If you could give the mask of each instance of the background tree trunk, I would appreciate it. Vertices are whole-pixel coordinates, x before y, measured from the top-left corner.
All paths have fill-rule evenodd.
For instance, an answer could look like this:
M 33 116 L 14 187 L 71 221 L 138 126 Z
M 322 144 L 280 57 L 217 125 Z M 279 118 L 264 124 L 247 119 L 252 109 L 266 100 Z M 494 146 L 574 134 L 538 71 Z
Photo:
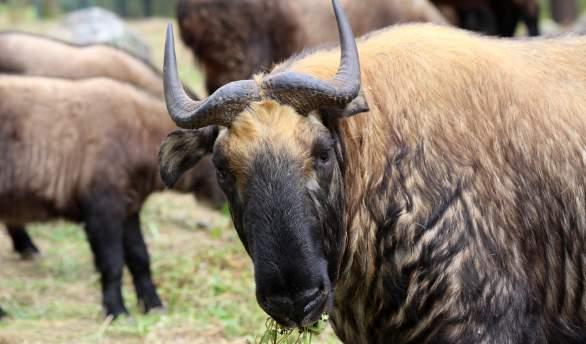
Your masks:
M 143 14 L 145 17 L 149 17 L 152 16 L 153 13 L 152 8 L 152 0 L 143 0 Z
M 116 10 L 121 17 L 128 17 L 129 13 L 128 12 L 128 4 L 127 0 L 116 0 Z

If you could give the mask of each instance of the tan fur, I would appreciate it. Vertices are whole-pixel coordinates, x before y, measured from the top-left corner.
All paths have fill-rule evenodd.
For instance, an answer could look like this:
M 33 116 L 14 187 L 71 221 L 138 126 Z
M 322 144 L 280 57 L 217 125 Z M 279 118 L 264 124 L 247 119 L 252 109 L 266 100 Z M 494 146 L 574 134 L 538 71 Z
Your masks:
M 240 186 L 244 183 L 248 174 L 249 163 L 255 154 L 259 154 L 267 144 L 279 151 L 288 151 L 292 156 L 299 157 L 304 163 L 304 169 L 308 174 L 311 169 L 311 149 L 313 141 L 319 131 L 327 130 L 313 117 L 301 117 L 292 108 L 280 105 L 274 101 L 269 100 L 251 105 L 249 109 L 240 114 L 229 130 L 225 134 L 220 141 L 226 143 L 219 145 L 229 159 L 229 165 L 238 178 Z
M 128 213 L 137 212 L 150 192 L 164 188 L 159 178 L 157 151 L 165 135 L 175 127 L 169 118 L 164 103 L 148 94 L 126 84 L 103 78 L 87 79 L 80 81 L 33 77 L 0 76 L 0 117 L 3 124 L 0 130 L 0 188 L 0 219 L 9 224 L 22 224 L 27 222 L 48 220 L 56 216 L 76 217 L 77 202 L 99 187 L 124 195 Z M 178 185 L 179 190 L 191 191 L 190 179 L 201 172 L 197 168 Z M 200 165 L 202 169 L 213 170 L 209 159 Z
M 5 70 L 19 74 L 77 79 L 96 77 L 107 77 L 116 80 L 130 83 L 149 92 L 159 98 L 163 99 L 163 83 L 160 73 L 153 67 L 135 57 L 118 49 L 104 45 L 76 46 L 48 38 L 31 34 L 6 32 L 0 34 L 0 71 Z
M 381 32 L 359 43 L 364 87 L 372 112 L 347 120 L 343 126 L 348 142 L 351 172 L 346 179 L 347 203 L 358 212 L 348 214 L 350 255 L 345 276 L 371 276 L 371 262 L 354 258 L 371 255 L 375 227 L 369 224 L 369 210 L 361 208 L 365 185 L 382 177 L 388 152 L 401 143 L 414 145 L 420 140 L 441 150 L 427 153 L 433 158 L 449 161 L 464 180 L 474 180 L 471 192 L 482 204 L 475 200 L 469 203 L 489 210 L 492 216 L 480 215 L 488 211 L 478 209 L 477 220 L 496 218 L 511 223 L 497 202 L 512 203 L 512 186 L 514 175 L 509 176 L 507 162 L 502 160 L 502 152 L 510 149 L 511 141 L 532 160 L 535 169 L 566 176 L 567 193 L 579 193 L 584 189 L 582 174 L 586 165 L 584 158 L 586 143 L 586 67 L 582 61 L 586 53 L 586 38 L 521 42 L 482 38 L 460 31 L 424 25 L 412 25 Z M 291 69 L 327 79 L 334 74 L 339 52 L 333 51 L 314 54 L 292 65 Z M 523 239 L 510 237 L 512 233 L 499 225 L 489 223 L 487 227 L 497 231 L 492 234 L 499 243 L 506 246 Z M 360 342 L 366 328 L 346 330 L 341 324 L 338 331 L 350 342 Z M 434 204 L 425 204 L 424 199 L 414 198 L 414 215 L 431 210 Z M 346 291 L 343 282 L 338 291 L 340 303 L 352 289 L 367 287 L 352 283 Z M 408 231 L 397 236 L 409 237 L 411 216 L 406 214 L 399 219 Z M 409 182 L 415 184 L 407 189 L 425 190 L 416 173 Z M 521 257 L 513 256 L 518 272 L 522 274 Z M 574 240 L 584 242 L 586 233 L 578 232 Z M 580 195 L 579 203 L 585 206 L 586 202 Z M 577 207 L 583 217 L 585 208 Z M 460 285 L 452 285 L 456 294 Z M 400 321 L 400 311 L 398 317 L 389 321 Z M 451 267 L 458 268 L 456 260 Z M 503 281 L 503 288 L 510 282 Z

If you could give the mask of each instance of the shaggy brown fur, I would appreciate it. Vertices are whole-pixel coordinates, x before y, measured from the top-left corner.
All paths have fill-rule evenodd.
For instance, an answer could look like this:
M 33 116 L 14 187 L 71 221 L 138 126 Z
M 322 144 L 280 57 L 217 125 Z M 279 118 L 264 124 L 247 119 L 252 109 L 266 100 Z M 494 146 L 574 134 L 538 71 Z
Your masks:
M 329 260 L 330 269 L 340 269 L 335 275 L 335 300 L 331 317 L 337 335 L 346 343 L 586 343 L 586 129 L 586 37 L 571 37 L 555 40 L 508 41 L 481 37 L 459 30 L 422 24 L 400 26 L 370 35 L 359 41 L 363 90 L 371 110 L 331 125 L 322 121 L 324 114 L 315 112 L 306 117 L 270 99 L 252 103 L 216 140 L 214 158 L 222 169 L 231 205 L 246 195 L 242 188 L 252 178 L 276 178 L 272 175 L 254 176 L 255 169 L 267 172 L 253 162 L 268 154 L 274 159 L 275 175 L 306 171 L 295 191 L 326 192 L 317 184 L 313 167 L 315 140 L 329 130 L 342 141 L 339 176 L 334 172 L 328 195 L 317 202 L 332 202 L 335 212 L 331 226 L 341 219 L 339 228 L 328 228 L 323 235 L 324 254 L 340 255 L 340 262 Z M 339 50 L 323 50 L 291 60 L 273 70 L 273 74 L 286 70 L 305 73 L 323 80 L 331 79 L 338 68 Z M 287 265 L 304 266 L 309 275 L 318 268 L 288 256 Z M 329 198 L 338 192 L 343 195 L 340 209 Z M 272 214 L 254 213 L 254 220 L 266 221 Z M 243 228 L 243 219 L 233 212 L 236 228 Z M 271 259 L 278 263 L 284 256 L 278 252 Z M 240 233 L 247 248 L 246 238 L 256 233 Z M 337 246 L 336 235 L 344 238 L 342 246 Z M 321 217 L 332 210 L 318 208 Z M 270 203 L 273 211 L 288 212 Z M 270 233 L 286 229 L 286 222 Z M 332 191 L 339 179 L 341 187 Z
M 132 84 L 162 99 L 163 95 L 163 84 L 160 71 L 149 63 L 119 49 L 106 45 L 98 45 L 78 46 L 51 38 L 20 32 L 0 32 L 0 73 L 5 73 L 78 79 L 94 77 L 106 77 Z
M 130 214 L 139 210 L 146 197 L 154 191 L 164 189 L 159 177 L 157 154 L 160 142 L 175 126 L 168 117 L 165 104 L 130 86 L 104 78 L 97 78 L 75 81 L 36 77 L 0 76 L 0 114 L 3 124 L 0 129 L 0 156 L 2 168 L 0 173 L 0 217 L 5 223 L 14 224 L 47 220 L 60 216 L 78 220 L 80 216 L 76 205 L 81 197 L 99 184 L 104 184 L 125 196 L 125 212 Z M 208 175 L 209 168 L 201 167 L 176 186 L 181 191 L 203 191 L 194 188 L 194 184 L 202 183 L 208 178 L 213 186 L 214 173 Z M 204 200 L 217 201 L 218 193 L 206 190 L 200 194 Z
M 345 174 L 347 245 L 336 292 L 336 307 L 332 318 L 337 333 L 345 342 L 448 343 L 583 343 L 586 339 L 586 149 L 586 64 L 586 38 L 516 42 L 492 40 L 445 28 L 421 25 L 400 27 L 378 33 L 360 42 L 363 85 L 372 111 L 341 122 L 348 167 Z M 339 51 L 315 53 L 293 63 L 289 68 L 326 79 L 334 75 Z
M 163 84 L 160 71 L 150 64 L 128 53 L 113 47 L 105 45 L 94 45 L 82 46 L 70 44 L 56 39 L 23 32 L 0 32 L 0 73 L 58 77 L 69 79 L 81 79 L 93 77 L 105 77 L 131 84 L 148 92 L 159 98 L 163 98 Z M 23 228 L 15 227 L 9 227 L 8 232 L 12 239 L 14 248 L 24 259 L 29 259 L 38 254 L 38 250 Z M 186 88 L 190 95 L 195 94 Z
M 340 282 L 337 292 L 338 307 L 333 317 L 336 331 L 347 342 L 381 342 L 383 338 L 395 338 L 398 343 L 464 342 L 457 338 L 469 338 L 467 342 L 576 343 L 586 341 L 586 174 L 586 97 L 586 38 L 519 42 L 499 41 L 476 37 L 462 32 L 426 26 L 406 26 L 374 35 L 360 43 L 364 87 L 372 111 L 341 123 L 349 160 L 345 178 L 348 240 L 342 276 L 354 276 Z M 338 52 L 312 54 L 290 68 L 326 78 L 334 74 Z
M 281 61 L 295 53 L 307 48 L 327 43 L 334 43 L 337 38 L 335 19 L 327 1 L 303 0 L 297 1 L 271 0 L 180 0 L 177 6 L 177 15 L 182 38 L 185 44 L 191 48 L 195 57 L 202 65 L 206 75 L 207 88 L 210 93 L 228 82 L 252 77 L 253 73 L 270 68 L 273 63 Z M 356 33 L 361 34 L 396 23 L 418 21 L 424 22 L 447 23 L 437 9 L 426 0 L 367 0 L 355 1 L 347 0 L 342 2 Z
M 21 226 L 30 222 L 45 221 L 61 218 L 85 223 L 98 266 L 103 274 L 104 288 L 111 288 L 103 295 L 107 313 L 115 315 L 125 312 L 119 289 L 106 284 L 120 282 L 117 278 L 106 274 L 118 269 L 103 249 L 109 252 L 108 245 L 121 245 L 122 225 L 132 227 L 124 229 L 124 247 L 127 255 L 131 255 L 138 245 L 144 246 L 137 221 L 139 212 L 147 196 L 164 187 L 159 175 L 157 152 L 160 142 L 174 126 L 167 114 L 165 104 L 149 94 L 127 84 L 104 78 L 87 79 L 80 81 L 34 77 L 0 76 L 0 194 L 0 221 L 10 226 Z M 177 183 L 176 190 L 194 192 L 196 196 L 216 207 L 221 206 L 224 200 L 222 192 L 218 187 L 210 160 L 206 159 Z M 138 295 L 146 310 L 161 305 L 156 294 L 148 301 L 149 286 L 141 288 L 140 283 L 145 283 L 144 273 L 149 271 L 147 250 L 140 247 L 141 252 L 135 257 L 126 258 L 134 277 Z M 97 230 L 99 234 L 96 241 L 92 241 Z M 133 237 L 127 238 L 132 229 Z M 100 243 L 100 238 L 109 239 Z

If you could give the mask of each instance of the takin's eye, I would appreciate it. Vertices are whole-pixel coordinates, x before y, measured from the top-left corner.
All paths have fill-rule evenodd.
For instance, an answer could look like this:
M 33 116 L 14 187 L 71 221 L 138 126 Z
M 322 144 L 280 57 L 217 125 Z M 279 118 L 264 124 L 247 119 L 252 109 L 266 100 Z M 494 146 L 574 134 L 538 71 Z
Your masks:
M 314 159 L 314 165 L 316 169 L 317 169 L 329 166 L 330 163 L 333 157 L 333 140 L 330 139 L 326 140 L 318 140 L 314 146 L 312 154 Z
M 329 162 L 331 156 L 330 149 L 325 149 L 327 150 L 320 151 L 318 154 L 317 159 L 319 163 L 324 164 Z
M 223 183 L 225 183 L 228 178 L 229 171 L 225 167 L 221 166 L 216 166 L 216 173 L 218 182 L 222 184 Z
M 219 155 L 215 155 L 212 159 L 216 169 L 216 175 L 218 183 L 222 186 L 226 185 L 227 183 L 231 178 L 231 173 L 229 169 L 226 161 L 224 157 Z

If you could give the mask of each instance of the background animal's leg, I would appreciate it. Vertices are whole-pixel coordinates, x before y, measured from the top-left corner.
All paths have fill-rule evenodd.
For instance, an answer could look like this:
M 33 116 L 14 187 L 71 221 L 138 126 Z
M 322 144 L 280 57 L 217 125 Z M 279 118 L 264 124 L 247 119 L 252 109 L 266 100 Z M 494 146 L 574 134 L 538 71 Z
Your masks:
M 538 3 L 534 3 L 534 6 L 526 6 L 520 9 L 521 18 L 527 27 L 527 31 L 529 36 L 536 36 L 540 35 L 539 24 L 539 18 L 540 8 Z
M 514 36 L 518 22 L 521 18 L 520 10 L 514 6 L 514 4 L 504 1 L 500 1 L 492 0 L 491 3 L 491 7 L 495 16 L 497 24 L 497 34 L 502 37 L 510 37 Z
M 92 250 L 94 255 L 94 260 L 96 267 L 101 275 L 101 281 L 103 297 L 103 303 L 106 314 L 115 316 L 128 313 L 124 305 L 121 289 L 122 278 L 124 263 L 123 238 L 123 222 L 119 217 L 91 207 L 85 217 L 85 230 Z
M 163 306 L 151 277 L 150 260 L 149 254 L 141 231 L 139 213 L 133 215 L 126 221 L 123 240 L 125 257 L 126 264 L 132 274 L 138 301 L 145 313 L 154 308 L 159 308 Z
M 539 23 L 539 19 L 535 17 L 531 16 L 524 16 L 523 20 L 527 28 L 528 34 L 530 36 L 538 36 L 540 35 L 539 26 L 538 21 Z
M 19 253 L 22 259 L 29 260 L 39 255 L 39 251 L 35 244 L 33 243 L 24 226 L 7 226 L 7 231 L 12 240 L 14 250 Z
M 0 319 L 1 319 L 7 315 L 7 314 L 1 307 L 0 309 Z
M 475 9 L 461 9 L 457 11 L 459 19 L 459 23 L 460 27 L 465 29 L 484 33 L 485 34 L 493 35 L 497 34 L 497 30 L 495 18 L 493 16 L 491 10 L 487 8 L 482 7 Z

